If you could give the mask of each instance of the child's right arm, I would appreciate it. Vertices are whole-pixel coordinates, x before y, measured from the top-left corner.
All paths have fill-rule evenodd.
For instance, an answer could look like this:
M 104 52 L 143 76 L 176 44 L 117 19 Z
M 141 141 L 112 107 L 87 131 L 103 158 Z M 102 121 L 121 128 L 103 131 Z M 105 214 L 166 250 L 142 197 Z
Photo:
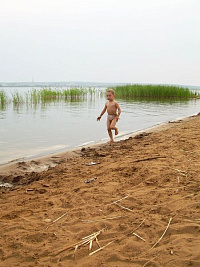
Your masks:
M 100 121 L 101 117 L 103 116 L 107 109 L 107 105 L 105 103 L 105 106 L 100 115 L 97 119 L 97 121 Z

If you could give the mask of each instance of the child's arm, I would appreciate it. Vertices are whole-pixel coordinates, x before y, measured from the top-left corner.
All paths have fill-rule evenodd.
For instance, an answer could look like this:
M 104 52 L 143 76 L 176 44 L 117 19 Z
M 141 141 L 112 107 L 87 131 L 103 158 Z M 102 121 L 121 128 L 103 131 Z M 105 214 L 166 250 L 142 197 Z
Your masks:
M 107 105 L 105 103 L 105 106 L 100 115 L 97 119 L 97 121 L 100 121 L 101 117 L 103 116 L 107 109 Z
M 118 113 L 116 117 L 117 122 L 121 113 L 121 109 L 118 103 L 116 101 L 116 105 L 118 112 Z

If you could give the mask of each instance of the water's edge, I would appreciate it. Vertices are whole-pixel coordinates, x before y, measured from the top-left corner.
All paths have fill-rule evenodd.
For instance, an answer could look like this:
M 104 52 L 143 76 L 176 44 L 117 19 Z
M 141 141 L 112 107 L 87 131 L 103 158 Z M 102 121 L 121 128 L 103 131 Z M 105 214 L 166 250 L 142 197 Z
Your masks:
M 90 147 L 96 147 L 105 144 L 108 140 L 108 138 L 107 138 L 100 141 L 91 141 L 68 149 L 67 147 L 50 151 L 28 156 L 0 163 L 0 167 L 18 163 L 21 162 L 27 162 L 33 160 L 45 158 L 48 158 L 54 156 L 63 154 L 67 152 L 72 152 L 80 150 L 83 148 Z M 189 116 L 185 117 L 175 118 L 174 120 L 157 123 L 150 127 L 129 132 L 130 133 L 125 133 L 116 137 L 115 136 L 115 141 L 118 141 L 128 139 L 129 137 L 133 137 L 143 132 L 151 132 L 155 130 L 157 130 L 173 122 L 174 123 L 184 120 L 186 120 L 194 116 L 196 116 L 199 114 L 192 114 Z

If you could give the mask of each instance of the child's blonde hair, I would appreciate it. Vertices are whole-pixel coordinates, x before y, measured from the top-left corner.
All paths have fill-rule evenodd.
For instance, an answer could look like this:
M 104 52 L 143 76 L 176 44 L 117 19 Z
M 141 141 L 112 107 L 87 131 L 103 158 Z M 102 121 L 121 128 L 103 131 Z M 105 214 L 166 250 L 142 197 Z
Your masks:
M 115 95 L 115 91 L 111 88 L 106 91 L 109 92 L 113 94 L 114 95 Z

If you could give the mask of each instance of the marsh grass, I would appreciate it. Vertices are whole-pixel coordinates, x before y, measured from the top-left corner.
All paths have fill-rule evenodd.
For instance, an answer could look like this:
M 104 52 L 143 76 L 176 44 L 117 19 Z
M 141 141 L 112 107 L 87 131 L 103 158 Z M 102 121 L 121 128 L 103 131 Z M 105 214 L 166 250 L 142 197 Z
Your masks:
M 22 94 L 21 95 L 18 91 L 14 91 L 16 92 L 12 93 L 12 101 L 14 106 L 20 105 L 24 103 L 24 100 Z
M 33 89 L 25 93 L 21 93 L 17 90 L 12 93 L 10 98 L 4 90 L 0 90 L 0 108 L 4 108 L 9 103 L 13 103 L 14 108 L 24 105 L 31 106 L 35 108 L 39 105 L 45 106 L 47 104 L 52 102 L 67 101 L 84 101 L 87 99 L 94 99 L 105 96 L 105 91 L 101 89 L 93 88 L 67 88 L 69 89 L 56 88 L 54 89 L 45 87 L 39 90 L 37 89 Z M 125 99 L 126 101 L 130 101 L 134 99 L 136 101 L 163 101 L 161 102 L 187 101 L 193 98 L 199 98 L 200 96 L 199 94 L 191 91 L 187 88 L 173 86 L 153 85 L 136 85 L 130 85 L 118 86 L 114 87 L 116 94 L 117 98 Z
M 77 99 L 84 98 L 88 95 L 89 91 L 89 90 L 81 88 L 69 88 L 71 89 L 66 89 L 62 91 L 62 95 L 63 95 L 65 99 Z
M 89 88 L 85 89 L 86 88 L 70 88 L 66 89 L 58 88 L 54 89 L 45 87 L 39 90 L 37 89 L 33 89 L 30 91 L 26 92 L 22 94 L 16 90 L 11 94 L 11 98 L 9 98 L 5 91 L 1 90 L 0 93 L 0 106 L 4 106 L 8 103 L 12 102 L 14 107 L 19 106 L 26 104 L 27 106 L 32 105 L 30 106 L 34 105 L 35 107 L 39 104 L 44 105 L 48 103 L 54 102 L 65 101 L 81 101 L 87 99 L 85 98 L 90 98 L 93 96 L 104 96 L 100 90 L 93 89 Z
M 3 109 L 7 103 L 8 99 L 6 94 L 4 90 L 0 90 L 0 108 Z
M 132 99 L 136 98 L 141 99 L 165 99 L 184 100 L 188 100 L 193 98 L 197 98 L 199 95 L 196 93 L 189 90 L 188 88 L 175 86 L 159 85 L 145 85 L 136 84 L 132 85 L 129 85 L 117 86 L 113 88 L 115 91 L 117 98 Z

